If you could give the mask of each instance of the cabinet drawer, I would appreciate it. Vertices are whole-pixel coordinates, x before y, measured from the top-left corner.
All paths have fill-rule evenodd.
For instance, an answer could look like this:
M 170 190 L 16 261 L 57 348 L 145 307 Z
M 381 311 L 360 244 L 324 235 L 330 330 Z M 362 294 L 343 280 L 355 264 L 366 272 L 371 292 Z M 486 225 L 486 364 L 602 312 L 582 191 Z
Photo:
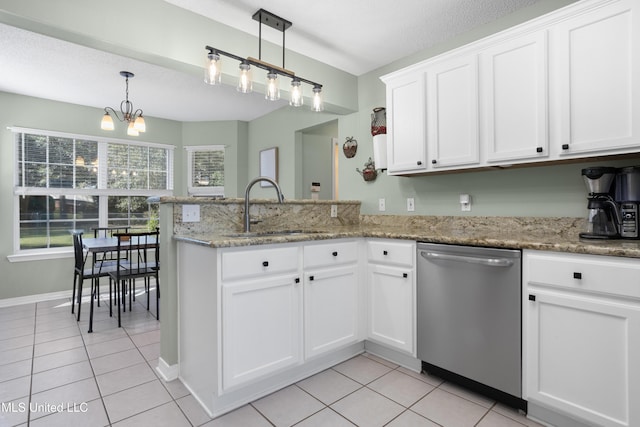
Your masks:
M 222 252 L 222 280 L 229 280 L 266 274 L 271 274 L 293 272 L 297 271 L 298 267 L 298 247 L 272 247 L 267 249 L 256 249 L 227 252 Z
M 369 262 L 378 263 L 394 264 L 395 265 L 412 267 L 414 264 L 414 260 L 416 251 L 414 242 L 397 242 L 385 240 L 367 241 L 367 258 Z
M 619 258 L 604 256 L 525 252 L 525 257 L 528 285 L 550 285 L 592 292 L 596 292 L 629 297 L 640 298 L 640 259 Z
M 349 263 L 357 261 L 357 242 L 353 241 L 343 242 L 345 241 L 331 241 L 328 243 L 313 245 L 308 245 L 304 247 L 304 268 L 324 267 L 341 264 Z

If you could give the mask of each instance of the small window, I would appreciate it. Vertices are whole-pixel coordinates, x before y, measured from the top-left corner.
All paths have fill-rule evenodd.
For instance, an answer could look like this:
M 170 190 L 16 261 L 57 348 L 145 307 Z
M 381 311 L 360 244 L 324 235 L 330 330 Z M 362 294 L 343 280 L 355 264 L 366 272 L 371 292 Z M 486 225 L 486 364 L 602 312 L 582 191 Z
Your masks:
M 184 147 L 187 151 L 188 195 L 224 196 L 224 146 L 217 145 L 215 146 L 194 146 Z

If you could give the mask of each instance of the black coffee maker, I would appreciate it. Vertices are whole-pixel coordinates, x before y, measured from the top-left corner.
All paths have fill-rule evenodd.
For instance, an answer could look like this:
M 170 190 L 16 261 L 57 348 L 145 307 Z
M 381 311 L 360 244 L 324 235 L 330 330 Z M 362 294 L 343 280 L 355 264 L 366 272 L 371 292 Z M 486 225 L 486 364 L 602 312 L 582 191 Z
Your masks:
M 615 200 L 619 207 L 621 220 L 619 233 L 622 238 L 627 238 L 636 239 L 640 237 L 639 227 L 640 219 L 639 214 L 640 198 L 640 166 L 631 166 L 617 169 L 616 177 L 614 186 L 615 188 Z
M 591 239 L 606 239 L 619 238 L 622 222 L 618 206 L 611 195 L 612 185 L 616 176 L 617 169 L 613 167 L 594 167 L 582 169 L 582 176 L 589 192 L 588 199 L 588 209 L 587 228 L 585 232 L 580 233 L 580 238 Z

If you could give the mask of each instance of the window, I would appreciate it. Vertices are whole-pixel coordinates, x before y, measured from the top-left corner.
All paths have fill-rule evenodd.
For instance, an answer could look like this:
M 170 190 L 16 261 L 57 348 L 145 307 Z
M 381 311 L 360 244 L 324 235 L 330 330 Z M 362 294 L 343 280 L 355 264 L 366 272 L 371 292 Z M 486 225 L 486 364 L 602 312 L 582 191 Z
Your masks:
M 57 248 L 72 247 L 70 229 L 83 229 L 88 234 L 93 226 L 128 226 L 134 228 L 144 228 L 157 223 L 158 204 L 148 202 L 148 197 L 171 195 L 173 184 L 172 168 L 173 146 L 157 144 L 110 140 L 50 132 L 14 128 L 16 153 L 15 196 L 17 237 L 14 251 L 44 250 L 55 252 Z
M 193 195 L 224 196 L 224 146 L 218 145 L 212 146 L 191 146 L 185 147 L 187 154 L 187 175 L 189 180 L 188 189 L 188 194 Z

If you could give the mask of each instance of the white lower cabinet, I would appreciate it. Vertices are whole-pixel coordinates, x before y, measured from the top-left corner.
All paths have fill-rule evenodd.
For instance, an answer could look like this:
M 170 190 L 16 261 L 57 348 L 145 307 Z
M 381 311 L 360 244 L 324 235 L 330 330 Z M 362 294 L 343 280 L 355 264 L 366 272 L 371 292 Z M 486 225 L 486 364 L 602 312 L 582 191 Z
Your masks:
M 368 272 L 367 276 L 368 294 L 368 338 L 392 348 L 415 355 L 416 312 L 415 307 L 415 242 L 384 240 L 370 240 L 368 244 Z
M 302 335 L 302 293 L 300 281 L 298 256 L 299 248 L 295 246 L 283 245 L 275 248 L 222 251 L 221 311 L 222 315 L 222 388 L 225 390 L 301 362 L 302 357 L 301 340 Z
M 242 281 L 223 285 L 222 294 L 222 314 L 223 388 L 226 389 L 271 373 L 288 366 L 295 365 L 301 361 L 301 288 L 299 276 L 289 274 L 281 276 Z
M 337 239 L 311 242 L 275 244 L 245 247 L 213 248 L 182 242 L 178 246 L 178 281 L 180 378 L 211 416 L 217 416 L 357 355 L 365 349 L 367 313 L 370 321 L 369 339 L 389 348 L 413 356 L 415 349 L 415 242 L 380 239 Z M 369 289 L 365 268 L 369 262 Z
M 329 269 L 305 272 L 304 306 L 305 352 L 305 357 L 309 358 L 357 341 L 359 337 L 358 330 L 359 295 L 358 288 L 358 270 L 356 265 L 351 265 Z
M 525 390 L 526 398 L 529 402 L 585 423 L 601 426 L 640 426 L 640 331 L 640 300 L 633 294 L 613 294 L 611 290 L 620 291 L 619 281 L 631 279 L 630 288 L 640 289 L 640 261 L 606 257 L 524 251 L 524 303 Z
M 307 243 L 303 249 L 304 289 L 304 324 L 305 360 L 355 342 L 359 340 L 360 286 L 358 263 L 359 242 L 355 240 L 331 240 L 319 243 Z

